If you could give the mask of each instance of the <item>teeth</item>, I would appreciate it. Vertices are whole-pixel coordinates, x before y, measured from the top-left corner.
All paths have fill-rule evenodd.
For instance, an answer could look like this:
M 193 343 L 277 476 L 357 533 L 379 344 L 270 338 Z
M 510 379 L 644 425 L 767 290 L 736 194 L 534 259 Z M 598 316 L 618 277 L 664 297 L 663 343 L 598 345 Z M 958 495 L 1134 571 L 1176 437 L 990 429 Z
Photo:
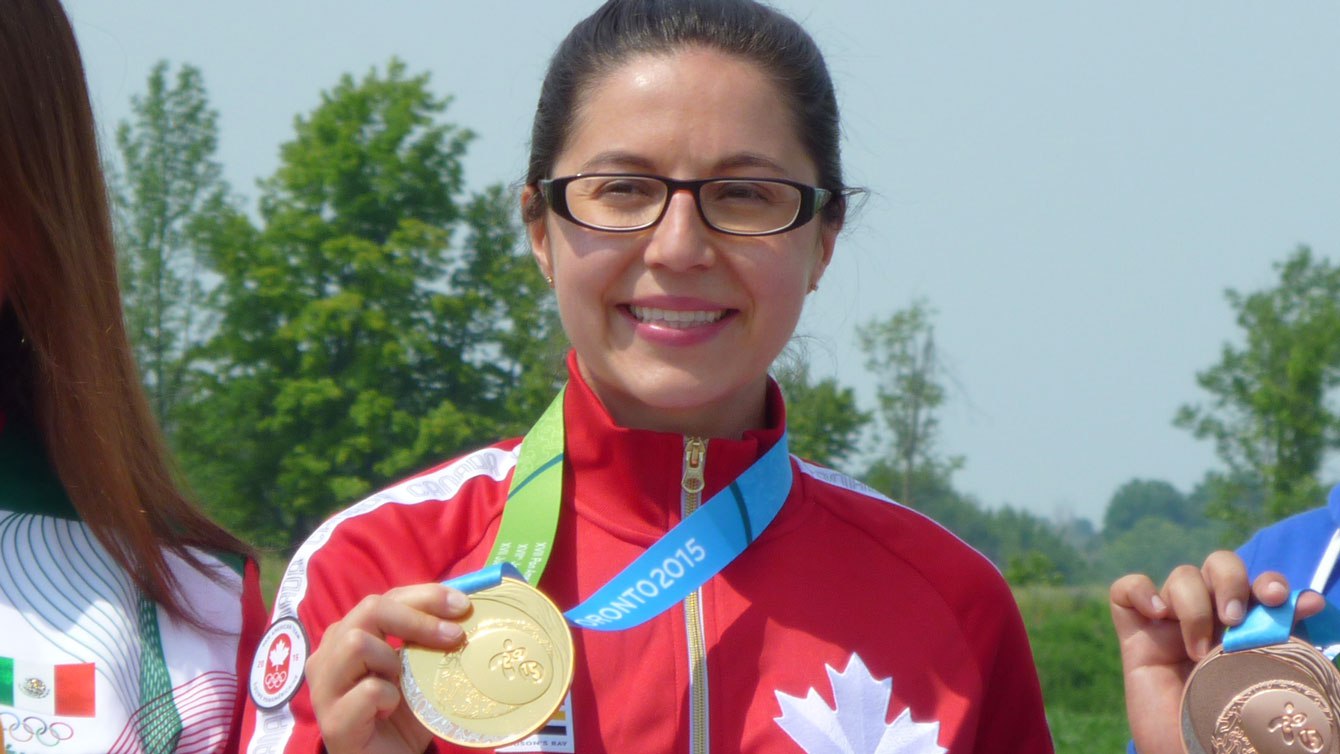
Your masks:
M 675 328 L 684 329 L 714 322 L 719 320 L 726 315 L 726 310 L 696 311 L 668 310 L 656 308 L 630 306 L 629 309 L 638 320 L 645 323 L 655 323 Z

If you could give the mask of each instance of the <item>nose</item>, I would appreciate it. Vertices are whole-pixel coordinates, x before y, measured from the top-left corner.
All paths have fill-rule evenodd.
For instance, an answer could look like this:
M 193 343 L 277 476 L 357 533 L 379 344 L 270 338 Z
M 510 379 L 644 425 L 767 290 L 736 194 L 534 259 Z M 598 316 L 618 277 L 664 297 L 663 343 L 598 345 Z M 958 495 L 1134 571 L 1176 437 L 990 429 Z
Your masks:
M 660 221 L 653 229 L 645 251 L 647 265 L 679 270 L 710 266 L 715 258 L 712 233 L 699 214 L 692 191 L 682 189 L 672 193 L 668 200 L 668 205 Z

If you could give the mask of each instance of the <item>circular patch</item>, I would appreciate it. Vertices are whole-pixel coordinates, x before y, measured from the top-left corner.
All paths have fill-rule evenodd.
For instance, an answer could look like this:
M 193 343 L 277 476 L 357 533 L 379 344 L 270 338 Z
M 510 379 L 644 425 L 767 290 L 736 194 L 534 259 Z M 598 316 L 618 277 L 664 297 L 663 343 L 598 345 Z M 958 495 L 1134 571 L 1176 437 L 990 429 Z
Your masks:
M 262 638 L 252 663 L 249 684 L 250 697 L 259 709 L 268 710 L 276 708 L 288 702 L 296 693 L 303 679 L 303 672 L 308 653 L 308 642 L 301 624 L 292 617 L 279 619 L 269 627 Z

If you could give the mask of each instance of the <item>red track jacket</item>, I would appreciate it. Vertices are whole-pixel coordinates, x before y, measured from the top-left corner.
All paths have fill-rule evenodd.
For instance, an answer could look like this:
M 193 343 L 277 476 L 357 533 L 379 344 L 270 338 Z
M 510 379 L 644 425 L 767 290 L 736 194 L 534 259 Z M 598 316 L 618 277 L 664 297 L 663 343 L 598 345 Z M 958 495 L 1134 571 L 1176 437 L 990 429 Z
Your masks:
M 925 516 L 889 500 L 839 473 L 792 458 L 794 485 L 777 518 L 746 551 L 700 589 L 700 620 L 688 621 L 683 603 L 635 629 L 612 633 L 574 629 L 577 667 L 569 699 L 551 725 L 529 740 L 499 751 L 701 752 L 1052 752 L 1027 636 L 1007 585 L 988 560 Z M 520 441 L 514 438 L 411 477 L 337 515 L 314 532 L 290 565 L 276 602 L 275 619 L 296 615 L 314 647 L 326 629 L 364 597 L 396 586 L 444 580 L 482 567 L 497 531 Z M 684 436 L 618 428 L 573 368 L 565 404 L 567 440 L 563 506 L 552 555 L 540 586 L 563 611 L 581 602 L 681 520 Z M 244 720 L 244 752 L 319 752 L 322 747 L 305 686 L 286 703 L 265 712 L 250 701 Z M 768 398 L 769 427 L 736 440 L 711 439 L 707 444 L 703 501 L 720 490 L 778 440 L 785 426 L 782 399 L 774 384 Z M 465 751 L 439 741 L 436 751 Z

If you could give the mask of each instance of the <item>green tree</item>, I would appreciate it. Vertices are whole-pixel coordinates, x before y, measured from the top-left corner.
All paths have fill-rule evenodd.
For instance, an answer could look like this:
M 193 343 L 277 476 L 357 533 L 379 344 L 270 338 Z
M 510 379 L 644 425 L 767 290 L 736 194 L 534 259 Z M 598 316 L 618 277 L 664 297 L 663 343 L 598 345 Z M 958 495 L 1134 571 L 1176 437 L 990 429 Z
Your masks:
M 1232 548 L 1242 543 L 1247 532 L 1254 531 L 1257 526 L 1254 522 L 1265 520 L 1265 496 L 1261 478 L 1240 472 L 1236 474 L 1212 470 L 1207 472 L 1188 497 L 1193 508 L 1205 514 L 1215 505 L 1216 513 L 1213 517 L 1205 515 L 1207 525 L 1213 526 L 1219 535 L 1218 546 Z
M 145 386 L 157 414 L 170 434 L 175 426 L 175 409 L 193 359 L 193 347 L 201 341 L 209 324 L 202 287 L 201 226 L 232 210 L 233 204 L 219 164 L 214 158 L 218 141 L 217 112 L 210 107 L 200 70 L 187 64 L 179 68 L 170 86 L 169 63 L 160 60 L 149 73 L 146 93 L 132 97 L 133 120 L 120 122 L 115 139 L 121 159 L 120 169 L 112 169 L 112 196 L 117 218 L 121 287 L 127 321 Z
M 1209 553 L 1219 548 L 1222 535 L 1222 525 L 1215 526 L 1208 523 L 1198 526 L 1187 526 L 1164 518 L 1143 517 L 1127 530 L 1118 533 L 1102 545 L 1100 572 L 1104 579 L 1110 580 L 1127 573 L 1145 573 L 1159 583 L 1177 566 L 1186 563 L 1199 565 Z
M 988 513 L 988 526 L 993 535 L 989 553 L 994 562 L 1001 566 L 1008 579 L 1011 575 L 1023 580 L 1010 582 L 1016 585 L 1045 583 L 1052 584 L 1060 583 L 1075 584 L 1085 582 L 1089 577 L 1091 570 L 1088 563 L 1078 550 L 1067 542 L 1061 532 L 1050 521 L 1007 505 Z
M 877 377 L 876 391 L 879 414 L 891 436 L 891 456 L 901 484 L 900 502 L 915 505 L 913 479 L 946 475 L 962 463 L 959 459 L 941 457 L 935 445 L 939 423 L 937 413 L 945 398 L 944 369 L 936 349 L 932 319 L 935 313 L 926 302 L 920 300 L 882 320 L 876 320 L 857 328 L 858 343 L 866 356 L 866 368 Z
M 978 548 L 992 540 L 989 517 L 975 501 L 957 491 L 953 486 L 951 476 L 942 469 L 923 468 L 915 470 L 910 478 L 905 477 L 895 459 L 882 458 L 875 461 L 861 476 L 862 482 L 903 502 L 898 496 L 903 489 L 916 501 L 914 507 Z
M 295 120 L 296 137 L 281 148 L 281 167 L 262 184 L 259 229 L 240 216 L 229 216 L 207 229 L 222 315 L 218 331 L 205 347 L 210 369 L 199 371 L 199 393 L 183 448 L 198 483 L 223 519 L 271 545 L 291 546 L 334 510 L 409 471 L 491 440 L 531 419 L 553 390 L 557 370 L 536 355 L 557 349 L 551 296 L 523 248 L 509 193 L 496 187 L 474 197 L 466 196 L 461 161 L 472 134 L 441 119 L 449 101 L 431 94 L 426 75 L 410 76 L 397 60 L 382 74 L 373 70 L 359 81 L 345 75 L 310 115 Z
M 1110 539 L 1118 536 L 1133 528 L 1138 522 L 1147 517 L 1166 520 L 1183 527 L 1194 527 L 1204 524 L 1204 517 L 1191 500 L 1167 481 L 1132 479 L 1122 485 L 1113 495 L 1106 509 L 1104 519 L 1104 535 Z
M 1063 578 L 1055 563 L 1044 553 L 1038 550 L 1028 550 L 1010 558 L 1003 571 L 1006 580 L 1014 587 L 1061 584 Z
M 563 359 L 569 345 L 557 316 L 553 298 L 531 255 L 521 227 L 516 222 L 520 197 L 497 184 L 472 197 L 463 212 L 468 235 L 463 248 L 467 252 L 456 256 L 451 275 L 453 325 L 467 334 L 464 345 L 468 362 L 483 373 L 487 395 L 501 396 L 495 437 L 523 434 L 541 414 L 566 378 Z
M 1015 585 L 1061 583 L 1075 584 L 1084 582 L 1091 574 L 1090 562 L 1067 540 L 1067 534 L 1049 521 L 1009 506 L 990 511 L 984 510 L 976 500 L 955 490 L 948 474 L 926 469 L 921 470 L 910 480 L 903 480 L 899 471 L 886 458 L 873 464 L 862 477 L 863 481 L 876 490 L 886 491 L 907 486 L 917 501 L 915 507 L 973 547 L 1002 569 Z
M 853 390 L 849 387 L 840 387 L 833 377 L 812 382 L 807 362 L 797 359 L 775 368 L 775 375 L 786 397 L 788 430 L 790 450 L 798 456 L 822 465 L 841 468 L 849 465 L 856 450 L 862 430 L 869 424 L 871 414 L 858 408 Z
M 1183 405 L 1176 415 L 1175 424 L 1215 443 L 1216 453 L 1229 469 L 1209 506 L 1209 514 L 1229 523 L 1240 536 L 1261 525 L 1318 504 L 1323 499 L 1317 475 L 1327 451 L 1340 442 L 1340 421 L 1326 399 L 1340 381 L 1340 269 L 1301 246 L 1283 262 L 1275 265 L 1280 278 L 1274 287 L 1246 294 L 1231 289 L 1225 293 L 1246 339 L 1242 346 L 1224 345 L 1219 362 L 1196 376 L 1198 384 L 1211 395 L 1208 404 Z M 1234 485 L 1257 480 L 1264 493 L 1264 505 L 1259 513 L 1240 507 L 1248 492 Z

